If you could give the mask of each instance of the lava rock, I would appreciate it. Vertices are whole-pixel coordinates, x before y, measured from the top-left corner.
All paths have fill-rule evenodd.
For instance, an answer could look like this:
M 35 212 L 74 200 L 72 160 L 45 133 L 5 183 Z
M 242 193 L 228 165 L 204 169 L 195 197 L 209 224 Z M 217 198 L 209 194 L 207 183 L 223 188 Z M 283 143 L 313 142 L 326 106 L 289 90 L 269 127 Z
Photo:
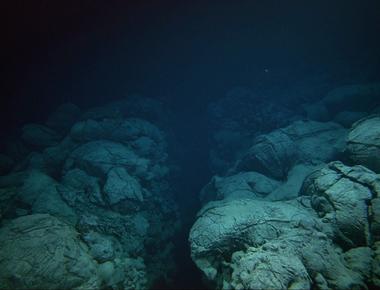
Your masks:
M 60 221 L 56 218 L 50 215 L 42 214 L 37 214 L 21 217 L 13 220 L 0 229 L 0 265 L 1 269 L 0 276 L 0 289 L 94 289 L 100 287 L 101 282 L 97 274 L 97 264 L 89 254 L 86 245 L 78 239 L 78 233 L 70 226 Z
M 361 287 L 365 286 L 366 273 L 355 272 L 353 264 L 345 261 L 333 242 L 336 237 L 335 227 L 333 223 L 324 222 L 301 198 L 285 202 L 274 202 L 250 199 L 235 199 L 213 202 L 209 202 L 199 213 L 196 221 L 191 230 L 189 238 L 192 258 L 208 279 L 214 282 L 218 288 L 251 289 L 288 289 L 289 284 L 296 288 L 308 288 L 323 281 L 331 288 L 344 289 L 352 286 Z M 353 217 L 352 224 L 356 223 Z
M 104 186 L 103 190 L 105 194 L 110 205 L 113 205 L 123 200 L 127 199 L 135 201 L 143 202 L 144 198 L 143 196 L 142 189 L 138 181 L 130 175 L 128 173 L 123 167 L 115 167 L 110 170 L 107 176 L 107 180 Z
M 378 173 L 380 172 L 380 115 L 372 115 L 368 117 L 360 120 L 353 125 L 348 135 L 347 140 L 347 145 L 346 150 L 351 160 L 356 164 L 360 164 L 365 166 Z
M 79 168 L 85 171 L 92 176 L 105 176 L 114 167 L 124 167 L 132 171 L 137 174 L 144 175 L 148 172 L 149 160 L 140 158 L 133 151 L 123 144 L 105 140 L 99 140 L 97 141 L 92 141 L 84 144 L 76 148 L 70 155 L 65 164 L 65 170 L 73 168 Z
M 371 242 L 369 207 L 370 201 L 380 194 L 380 177 L 368 169 L 362 166 L 357 166 L 349 167 L 340 162 L 336 161 L 328 164 L 327 166 L 311 174 L 305 179 L 301 194 L 311 196 L 311 204 L 313 208 L 325 221 L 336 225 L 341 247 L 369 246 Z
M 289 171 L 297 162 L 308 163 L 330 162 L 339 156 L 344 151 L 346 130 L 339 125 L 331 122 L 325 123 L 310 121 L 296 121 L 286 128 L 280 129 L 268 134 L 257 137 L 252 146 L 237 163 L 232 172 L 247 171 L 256 171 L 268 176 L 278 179 L 285 179 Z

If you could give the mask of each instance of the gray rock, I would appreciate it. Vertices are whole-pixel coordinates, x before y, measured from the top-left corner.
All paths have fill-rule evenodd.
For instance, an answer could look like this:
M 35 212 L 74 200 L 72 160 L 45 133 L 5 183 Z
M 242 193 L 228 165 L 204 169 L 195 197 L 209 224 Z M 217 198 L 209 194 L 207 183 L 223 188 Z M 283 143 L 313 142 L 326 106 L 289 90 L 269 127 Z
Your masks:
M 158 155 L 156 154 L 160 152 L 157 147 L 157 143 L 150 138 L 145 136 L 143 136 L 131 142 L 131 145 L 136 153 L 140 156 L 146 157 L 153 156 Z
M 129 170 L 130 170 L 135 174 L 142 176 L 146 176 L 150 162 L 146 159 L 139 158 L 134 152 L 123 144 L 104 140 L 99 140 L 86 143 L 80 146 L 74 150 L 66 161 L 64 168 L 67 170 L 73 168 L 79 168 L 85 171 L 90 175 L 103 177 L 107 175 L 110 170 L 114 167 L 124 167 Z
M 83 239 L 89 247 L 91 256 L 99 262 L 102 263 L 106 261 L 114 260 L 115 256 L 114 242 L 111 237 L 107 237 L 95 232 L 90 232 L 83 235 Z
M 62 199 L 57 190 L 58 184 L 56 181 L 44 173 L 37 170 L 30 170 L 11 174 L 0 178 L 0 191 L 2 195 L 0 199 L 0 204 L 1 214 L 15 217 L 29 213 L 47 213 L 58 217 L 70 224 L 75 224 L 77 220 L 76 214 L 74 212 Z
M 232 267 L 231 283 L 225 285 L 224 289 L 237 289 L 241 290 L 246 289 L 310 289 L 310 280 L 308 272 L 300 258 L 295 255 L 282 254 L 280 249 L 261 250 L 256 248 L 248 248 L 248 251 L 243 251 L 235 252 L 232 257 L 231 267 Z
M 287 200 L 296 198 L 299 194 L 304 180 L 310 173 L 316 170 L 322 166 L 320 165 L 315 166 L 307 164 L 296 164 L 288 173 L 287 179 L 280 185 L 273 190 L 268 196 L 268 200 L 274 200 L 272 201 L 283 200 Z
M 57 190 L 58 184 L 55 180 L 43 173 L 38 171 L 30 171 L 24 181 L 22 186 L 19 190 L 18 199 L 26 204 L 29 204 L 33 213 L 47 213 L 60 218 L 71 224 L 75 224 L 77 220 L 77 217 L 72 208 L 67 205 L 62 199 Z
M 74 225 L 76 224 L 78 219 L 76 214 L 73 209 L 66 204 L 61 198 L 59 194 L 55 189 L 49 192 L 45 191 L 39 195 L 35 202 L 33 203 L 31 211 L 33 214 L 42 213 L 50 214 L 63 220 L 69 224 Z
M 311 208 L 305 207 L 302 199 L 284 202 L 276 202 L 248 199 L 235 199 L 208 203 L 199 213 L 196 221 L 191 230 L 189 238 L 192 258 L 208 279 L 214 281 L 218 288 L 231 289 L 288 289 L 290 285 L 295 288 L 308 288 L 318 282 L 313 280 L 316 273 L 320 273 L 317 281 L 326 281 L 328 288 L 344 289 L 354 286 L 363 287 L 366 275 L 352 271 L 353 265 L 344 261 L 341 253 L 332 242 L 335 238 L 334 225 L 325 222 L 317 216 Z
M 81 211 L 80 219 L 78 223 L 78 228 L 80 232 L 85 233 L 95 232 L 107 237 L 115 237 L 121 246 L 121 254 L 116 255 L 118 257 L 126 255 L 130 256 L 134 256 L 138 255 L 143 256 L 146 254 L 144 242 L 152 234 L 148 232 L 146 236 L 141 236 L 139 232 L 137 232 L 134 219 L 134 213 L 129 212 L 129 214 L 121 214 L 113 210 L 99 208 L 93 209 L 88 207 L 78 206 Z M 159 239 L 164 238 L 163 236 L 159 236 L 155 242 Z M 117 243 L 113 243 L 114 247 Z
M 95 177 L 89 175 L 82 170 L 76 168 L 68 171 L 63 177 L 61 182 L 62 186 L 58 187 L 59 191 L 63 198 L 70 206 L 75 207 L 79 203 L 92 203 L 96 205 L 102 206 L 106 205 L 106 204 L 103 198 L 99 179 Z
M 262 199 L 270 201 L 287 200 L 296 198 L 298 196 L 304 180 L 310 173 L 320 168 L 322 165 L 298 164 L 291 168 L 285 181 L 281 182 L 267 177 L 266 176 L 256 172 L 243 172 L 230 176 L 224 177 L 214 176 L 208 184 L 201 190 L 200 197 L 202 204 L 214 200 L 247 198 L 256 199 Z
M 87 247 L 77 238 L 78 234 L 73 228 L 68 225 L 49 215 L 39 214 L 17 218 L 0 229 L 0 266 L 2 270 L 0 272 L 0 289 L 92 289 L 100 287 L 100 280 L 97 273 L 97 264 L 87 252 Z
M 378 287 L 380 286 L 380 241 L 376 241 L 373 246 L 374 252 L 374 257 L 372 261 L 372 281 L 370 282 L 374 283 L 372 284 Z
M 298 153 L 298 157 L 301 162 L 311 162 L 315 163 L 332 161 L 337 159 L 344 150 L 345 146 L 345 141 L 347 130 L 338 124 L 332 122 L 320 123 L 322 122 L 304 121 L 297 121 L 282 130 L 296 145 Z
M 347 146 L 346 150 L 349 155 L 350 159 L 356 164 L 360 164 L 365 166 L 378 173 L 380 172 L 380 115 L 372 115 L 368 117 L 360 120 L 353 125 L 348 135 L 347 140 Z
M 322 123 L 311 121 L 296 121 L 287 127 L 256 138 L 254 144 L 242 158 L 238 161 L 236 166 L 232 172 L 247 171 L 256 171 L 277 179 L 285 179 L 289 171 L 297 162 L 308 163 L 315 163 L 328 162 L 337 158 L 343 151 L 345 143 L 346 130 L 339 125 L 331 122 L 326 123 Z
M 46 169 L 47 168 L 48 168 L 50 173 L 55 173 L 55 176 L 56 175 L 62 171 L 62 167 L 64 163 L 64 162 L 71 152 L 75 149 L 77 145 L 70 137 L 65 137 L 60 143 L 55 146 L 49 147 L 43 150 L 43 157 Z
M 28 124 L 23 127 L 22 132 L 22 139 L 28 144 L 33 146 L 42 147 L 54 146 L 55 145 L 60 141 L 61 137 L 53 130 L 45 126 L 36 124 Z
M 94 116 L 93 120 L 77 122 L 78 112 L 75 107 L 68 105 L 60 108 L 48 118 L 47 127 L 40 125 L 27 125 L 24 129 L 24 139 L 29 142 L 30 151 L 20 154 L 14 154 L 16 163 L 10 175 L 0 177 L 0 218 L 5 229 L 7 223 L 17 222 L 20 216 L 33 216 L 37 214 L 49 214 L 74 232 L 61 235 L 59 227 L 55 224 L 43 230 L 37 229 L 39 241 L 32 238 L 30 251 L 23 242 L 28 238 L 28 230 L 17 232 L 15 247 L 19 248 L 20 254 L 4 258 L 3 247 L 2 241 L 10 236 L 0 235 L 0 288 L 77 289 L 149 289 L 157 279 L 165 279 L 174 271 L 171 239 L 179 227 L 180 221 L 171 186 L 165 177 L 168 173 L 165 135 L 154 125 L 141 119 L 122 119 L 119 113 L 109 107 L 92 110 L 81 117 Z M 84 263 L 72 266 L 65 258 L 81 259 L 82 251 L 66 243 L 65 237 L 75 244 L 79 243 L 91 264 L 88 268 Z M 94 271 L 93 283 L 87 282 L 87 275 L 80 272 Z M 50 245 L 51 234 L 59 240 Z M 68 135 L 62 139 L 55 132 Z M 71 229 L 74 224 L 79 233 Z M 30 222 L 34 225 L 39 228 L 38 222 Z M 87 245 L 78 240 L 79 235 Z M 69 126 L 77 121 L 69 132 Z M 2 275 L 7 277 L 1 280 Z
M 125 199 L 142 202 L 144 200 L 143 196 L 142 189 L 138 181 L 134 178 L 122 167 L 115 167 L 110 170 L 107 176 L 107 180 L 104 186 L 103 190 L 105 194 L 110 205 L 113 205 Z
M 349 268 L 356 273 L 359 273 L 361 277 L 362 277 L 366 280 L 369 281 L 371 277 L 372 260 L 373 252 L 371 248 L 367 247 L 359 247 L 351 249 L 350 250 L 344 253 L 344 258 L 347 263 Z
M 371 236 L 369 224 L 369 209 L 368 205 L 373 198 L 379 195 L 380 191 L 380 177 L 373 172 L 361 166 L 348 167 L 339 162 L 332 162 L 325 167 L 311 174 L 305 181 L 301 193 L 307 195 L 311 196 L 311 204 L 314 210 L 326 221 L 336 226 L 336 230 L 342 247 L 367 246 L 371 244 Z
M 117 287 L 122 285 L 123 289 L 128 290 L 135 290 L 150 289 L 147 278 L 146 268 L 143 258 L 139 257 L 135 259 L 131 258 L 120 259 L 116 259 L 112 262 L 107 262 L 100 264 L 99 269 L 99 273 L 103 280 L 106 286 Z
M 129 258 L 125 260 L 125 266 L 124 268 L 127 276 L 125 280 L 124 281 L 123 286 L 125 290 L 138 290 L 147 289 L 150 287 L 147 287 L 148 282 L 146 278 L 147 277 L 146 272 L 146 267 L 144 263 L 144 261 L 141 257 L 136 259 Z
M 203 203 L 213 200 L 247 198 L 255 198 L 266 197 L 280 185 L 280 182 L 276 181 L 256 172 L 244 172 L 224 178 L 216 176 L 213 177 L 209 184 L 204 187 L 200 193 L 201 199 Z
M 285 134 L 281 131 L 278 130 L 268 134 L 260 136 L 255 139 L 254 144 L 243 157 L 239 162 L 237 166 L 237 171 L 256 171 L 278 179 L 282 179 L 286 177 L 288 171 L 295 162 L 297 153 L 297 148 L 293 141 Z

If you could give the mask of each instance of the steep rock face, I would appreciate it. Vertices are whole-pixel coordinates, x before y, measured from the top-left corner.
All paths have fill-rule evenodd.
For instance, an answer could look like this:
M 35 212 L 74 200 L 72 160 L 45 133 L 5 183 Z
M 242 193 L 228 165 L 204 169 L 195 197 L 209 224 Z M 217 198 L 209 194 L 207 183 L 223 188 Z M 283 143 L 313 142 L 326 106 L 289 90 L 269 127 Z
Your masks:
M 363 165 L 373 170 L 378 173 L 380 172 L 380 115 L 372 115 L 362 119 L 355 123 L 352 127 L 348 135 L 347 140 L 347 147 L 346 149 L 351 159 L 354 163 Z
M 97 264 L 88 252 L 88 247 L 78 238 L 79 234 L 70 226 L 48 214 L 37 214 L 18 218 L 10 222 L 0 229 L 0 265 L 1 269 L 0 276 L 0 289 L 91 289 L 100 287 L 101 282 L 98 276 Z

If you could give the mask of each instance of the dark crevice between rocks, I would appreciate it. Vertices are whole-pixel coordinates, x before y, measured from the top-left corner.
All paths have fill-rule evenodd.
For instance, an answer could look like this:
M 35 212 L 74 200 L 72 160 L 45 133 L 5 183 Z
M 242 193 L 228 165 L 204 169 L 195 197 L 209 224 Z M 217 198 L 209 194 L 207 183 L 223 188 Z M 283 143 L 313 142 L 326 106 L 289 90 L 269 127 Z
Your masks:
M 180 168 L 178 176 L 174 179 L 173 184 L 180 213 L 182 226 L 180 230 L 173 240 L 174 246 L 174 257 L 176 264 L 176 271 L 171 280 L 167 281 L 162 279 L 153 285 L 153 289 L 209 289 L 204 280 L 203 274 L 197 267 L 191 258 L 190 246 L 188 240 L 190 230 L 196 219 L 197 212 L 201 209 L 199 194 L 204 185 L 211 179 L 212 175 L 209 166 L 209 138 L 204 115 L 200 116 L 189 110 L 188 114 L 183 114 L 176 119 L 178 121 L 173 129 L 180 149 L 176 148 L 175 158 Z

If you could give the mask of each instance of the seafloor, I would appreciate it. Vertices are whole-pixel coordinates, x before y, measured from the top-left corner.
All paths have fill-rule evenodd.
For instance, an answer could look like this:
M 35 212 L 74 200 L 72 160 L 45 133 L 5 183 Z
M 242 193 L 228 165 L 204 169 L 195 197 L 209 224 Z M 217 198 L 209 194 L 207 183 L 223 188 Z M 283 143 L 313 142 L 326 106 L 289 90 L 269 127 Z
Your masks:
M 224 289 L 358 289 L 380 286 L 380 117 L 380 84 L 373 83 L 337 87 L 317 102 L 301 104 L 297 110 L 259 98 L 246 88 L 236 88 L 209 106 L 208 116 L 212 133 L 209 165 L 215 174 L 199 193 L 202 206 L 195 218 L 187 216 L 183 200 L 198 199 L 196 191 L 192 197 L 180 197 L 189 191 L 181 189 L 181 144 L 171 132 L 172 114 L 157 100 L 134 96 L 125 98 L 96 107 L 81 109 L 71 103 L 63 104 L 50 114 L 44 123 L 24 125 L 17 136 L 8 140 L 0 157 L 0 218 L 0 289 L 141 289 L 170 286 L 173 280 L 192 274 L 178 272 L 186 261 L 177 258 L 189 255 L 203 274 L 203 286 Z M 185 249 L 183 230 L 189 231 L 190 254 Z

